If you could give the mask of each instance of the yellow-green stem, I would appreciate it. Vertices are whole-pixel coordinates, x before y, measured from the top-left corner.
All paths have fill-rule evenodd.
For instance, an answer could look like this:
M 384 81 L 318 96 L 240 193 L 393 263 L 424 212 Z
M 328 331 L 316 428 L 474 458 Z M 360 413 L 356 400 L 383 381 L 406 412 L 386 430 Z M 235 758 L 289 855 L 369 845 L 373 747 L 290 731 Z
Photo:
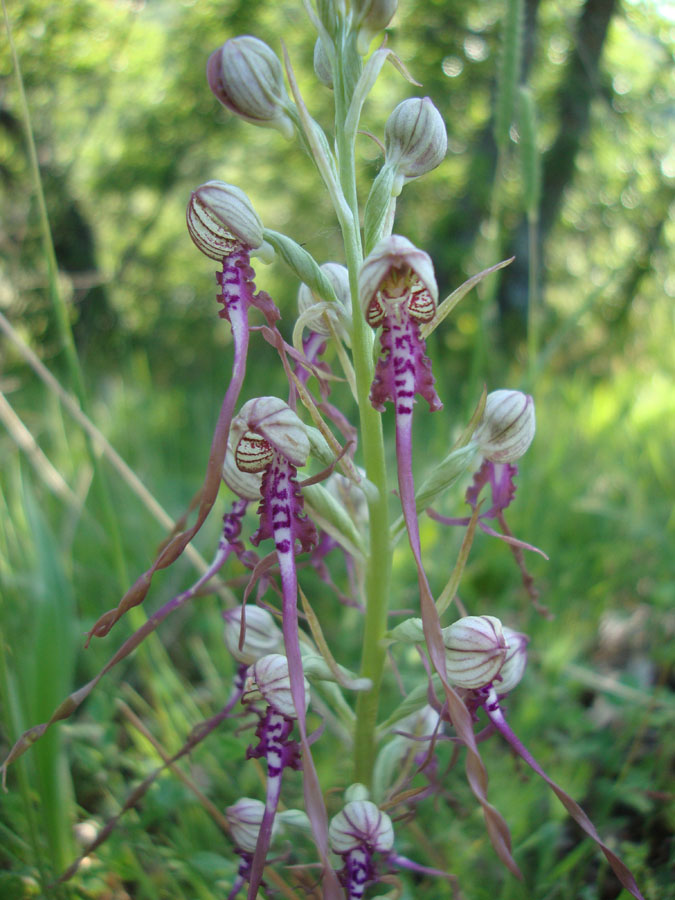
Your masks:
M 361 312 L 358 297 L 358 274 L 362 261 L 362 254 L 355 172 L 354 149 L 355 133 L 347 133 L 344 128 L 348 98 L 344 95 L 342 77 L 342 47 L 338 46 L 337 77 L 340 81 L 335 87 L 336 109 L 336 129 L 341 187 L 352 212 L 351 221 L 341 221 L 352 295 L 353 323 L 352 346 L 359 412 L 362 449 L 367 478 L 375 489 L 369 501 L 370 525 L 370 542 L 365 583 L 366 593 L 366 607 L 362 647 L 361 674 L 372 681 L 371 690 L 358 694 L 354 743 L 354 780 L 369 785 L 371 781 L 375 747 L 375 734 L 385 656 L 383 640 L 386 629 L 391 577 L 391 550 L 389 534 L 388 492 L 381 415 L 370 405 L 369 394 L 373 373 L 372 352 L 373 336 Z

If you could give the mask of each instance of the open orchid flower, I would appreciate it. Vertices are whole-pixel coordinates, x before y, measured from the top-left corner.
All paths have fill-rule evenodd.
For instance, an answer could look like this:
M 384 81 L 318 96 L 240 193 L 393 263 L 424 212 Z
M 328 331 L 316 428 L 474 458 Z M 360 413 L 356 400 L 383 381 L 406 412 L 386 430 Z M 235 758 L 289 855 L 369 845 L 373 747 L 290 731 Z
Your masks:
M 247 311 L 249 305 L 257 306 L 265 315 L 270 325 L 279 319 L 279 313 L 270 297 L 264 292 L 256 292 L 253 280 L 254 273 L 249 264 L 252 251 L 269 260 L 272 251 L 264 240 L 262 223 L 246 195 L 237 187 L 218 181 L 210 181 L 193 191 L 187 207 L 186 217 L 189 234 L 198 249 L 210 258 L 222 262 L 222 271 L 215 276 L 222 289 L 218 299 L 223 305 L 220 315 L 231 322 L 235 343 L 240 329 L 241 313 Z M 231 321 L 234 313 L 236 322 Z
M 513 500 L 516 492 L 515 478 L 518 472 L 516 462 L 528 449 L 535 435 L 535 414 L 533 398 L 519 391 L 497 390 L 487 396 L 483 416 L 472 437 L 472 444 L 476 445 L 484 459 L 465 495 L 466 501 L 475 512 L 478 507 L 483 489 L 489 489 L 491 503 L 485 511 L 477 514 L 477 525 L 482 531 L 503 541 L 509 545 L 519 569 L 525 588 L 539 612 L 549 617 L 548 610 L 538 602 L 539 593 L 525 564 L 523 549 L 535 552 L 548 559 L 547 555 L 537 547 L 516 538 L 509 529 L 504 513 Z M 427 514 L 436 521 L 446 525 L 468 526 L 473 517 L 448 517 L 427 508 Z M 497 519 L 502 532 L 495 530 L 486 522 Z
M 250 265 L 250 254 L 254 252 L 269 259 L 272 248 L 264 241 L 262 224 L 246 195 L 238 187 L 212 180 L 192 192 L 187 209 L 187 225 L 190 236 L 198 249 L 210 258 L 222 262 L 222 270 L 216 277 L 221 289 L 218 298 L 223 305 L 220 315 L 230 321 L 234 347 L 232 375 L 222 403 L 213 438 L 196 521 L 191 527 L 172 536 L 149 569 L 141 575 L 121 599 L 117 607 L 104 613 L 93 626 L 88 637 L 104 637 L 127 610 L 143 602 L 155 572 L 172 564 L 182 553 L 203 524 L 212 508 L 218 492 L 221 470 L 225 456 L 229 429 L 244 378 L 249 339 L 248 309 L 252 305 L 258 307 L 272 326 L 279 317 L 278 309 L 266 292 L 257 292 L 253 280 L 254 272 Z
M 339 873 L 339 878 L 346 891 L 347 900 L 362 900 L 367 887 L 381 878 L 382 870 L 389 871 L 396 868 L 404 868 L 430 876 L 454 879 L 445 872 L 419 865 L 394 851 L 394 832 L 391 818 L 374 803 L 367 798 L 368 793 L 363 785 L 352 785 L 345 794 L 347 798 L 353 797 L 331 821 L 329 829 L 329 838 L 332 851 L 343 858 L 343 867 Z
M 346 891 L 348 900 L 361 900 L 368 884 L 377 879 L 377 872 L 374 861 L 374 854 L 388 853 L 393 848 L 394 834 L 391 818 L 370 801 L 363 798 L 350 801 L 331 821 L 329 828 L 329 837 L 331 850 L 342 857 L 344 864 L 339 876 Z
M 236 878 L 227 900 L 233 900 L 244 885 L 250 881 L 253 858 L 259 839 L 261 827 L 265 813 L 265 804 L 253 798 L 243 797 L 234 804 L 226 809 L 226 818 L 229 825 L 231 835 L 236 851 L 240 858 L 240 862 Z M 275 819 L 270 829 L 269 843 L 278 829 Z
M 296 481 L 297 467 L 306 465 L 310 452 L 310 441 L 304 424 L 285 402 L 275 397 L 262 397 L 247 402 L 232 422 L 231 435 L 235 466 L 244 474 L 257 475 L 262 472 L 261 488 L 262 501 L 259 508 L 260 527 L 251 540 L 256 547 L 263 539 L 274 538 L 277 551 L 281 558 L 288 554 L 294 559 L 295 540 L 299 541 L 303 551 L 309 551 L 316 542 L 316 531 L 313 525 L 303 514 L 302 497 Z
M 296 541 L 306 553 L 316 544 L 317 536 L 315 526 L 303 513 L 302 495 L 297 484 L 297 467 L 305 465 L 310 454 L 310 444 L 304 424 L 283 400 L 273 397 L 262 397 L 247 402 L 232 422 L 231 441 L 236 469 L 245 476 L 261 476 L 260 487 L 261 502 L 259 506 L 260 526 L 250 540 L 257 546 L 263 539 L 274 538 L 281 577 L 283 596 L 283 634 L 291 675 L 291 687 L 299 717 L 304 723 L 305 698 L 302 677 L 302 665 L 298 635 L 297 602 Z
M 496 463 L 514 463 L 523 456 L 534 439 L 536 426 L 534 401 L 531 396 L 516 390 L 501 389 L 489 393 L 486 399 L 483 415 L 472 437 L 482 455 L 487 459 Z
M 419 393 L 427 400 L 432 410 L 439 410 L 442 405 L 435 390 L 430 361 L 426 356 L 425 343 L 419 333 L 419 325 L 433 318 L 438 298 L 438 290 L 431 260 L 425 252 L 416 248 L 406 237 L 393 235 L 380 241 L 363 263 L 359 276 L 359 297 L 366 321 L 374 328 L 382 325 L 381 345 L 383 353 L 378 361 L 371 392 L 371 401 L 376 409 L 382 411 L 387 400 L 394 402 L 397 416 L 411 416 L 415 394 Z
M 370 394 L 372 405 L 381 412 L 387 400 L 394 404 L 396 419 L 396 443 L 399 491 L 403 513 L 410 539 L 422 578 L 412 465 L 412 420 L 415 397 L 418 392 L 426 399 L 432 411 L 443 407 L 434 388 L 434 381 L 424 342 L 419 333 L 419 325 L 433 318 L 437 303 L 438 291 L 431 260 L 425 252 L 416 248 L 404 237 L 393 235 L 380 241 L 364 262 L 359 275 L 359 298 L 366 321 L 374 328 L 382 326 L 381 339 L 382 353 L 378 360 Z
M 498 731 L 511 747 L 552 789 L 572 817 L 600 848 L 623 886 L 638 900 L 644 900 L 630 871 L 614 852 L 609 849 L 599 836 L 592 822 L 578 804 L 548 776 L 508 725 L 501 705 L 503 698 L 520 683 L 526 667 L 528 637 L 507 627 L 502 627 L 501 622 L 492 616 L 470 616 L 462 619 L 442 631 L 448 659 L 448 675 L 466 693 L 465 701 L 476 721 L 478 708 L 484 708 L 491 726 L 480 734 L 482 738 L 488 737 L 494 730 Z
M 381 412 L 387 400 L 394 404 L 396 419 L 396 443 L 399 491 L 404 517 L 415 556 L 419 558 L 419 539 L 412 469 L 412 417 L 416 393 L 427 399 L 432 412 L 443 407 L 434 388 L 434 381 L 424 342 L 419 333 L 419 325 L 433 318 L 437 303 L 438 291 L 431 260 L 425 252 L 416 248 L 404 237 L 393 235 L 381 240 L 364 262 L 359 275 L 359 298 L 366 321 L 374 328 L 382 326 L 381 339 L 382 353 L 378 360 L 370 394 L 372 405 Z

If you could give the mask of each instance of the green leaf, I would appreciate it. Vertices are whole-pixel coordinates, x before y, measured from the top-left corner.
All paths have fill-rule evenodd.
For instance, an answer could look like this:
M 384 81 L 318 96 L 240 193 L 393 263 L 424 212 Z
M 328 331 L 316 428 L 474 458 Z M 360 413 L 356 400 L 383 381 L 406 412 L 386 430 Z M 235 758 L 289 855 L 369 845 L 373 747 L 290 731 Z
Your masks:
M 281 233 L 268 229 L 264 229 L 265 240 L 272 245 L 284 261 L 300 280 L 309 286 L 312 291 L 326 301 L 338 302 L 332 285 L 310 253 L 292 239 Z

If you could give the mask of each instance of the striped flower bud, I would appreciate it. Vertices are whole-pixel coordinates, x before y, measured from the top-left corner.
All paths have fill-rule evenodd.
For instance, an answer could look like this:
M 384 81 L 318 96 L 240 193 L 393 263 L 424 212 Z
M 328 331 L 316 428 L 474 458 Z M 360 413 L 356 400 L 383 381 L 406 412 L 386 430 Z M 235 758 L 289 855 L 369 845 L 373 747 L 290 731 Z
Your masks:
M 230 431 L 230 440 L 233 447 L 236 466 L 242 471 L 248 473 L 256 473 L 264 471 L 278 452 L 295 466 L 302 466 L 306 464 L 310 451 L 310 444 L 305 427 L 295 412 L 282 399 L 268 396 L 254 399 L 247 402 L 232 421 Z
M 233 449 L 229 440 L 221 476 L 229 488 L 240 498 L 253 501 L 261 499 L 262 473 L 252 473 L 243 471 L 237 466 Z
M 261 699 L 276 712 L 290 719 L 297 718 L 291 690 L 287 658 L 281 654 L 273 653 L 258 659 L 253 665 L 247 678 L 243 696 L 243 702 L 254 702 Z M 309 683 L 304 679 L 306 708 L 309 704 Z
M 411 317 L 421 321 L 428 321 L 433 317 L 438 299 L 438 289 L 431 259 L 427 253 L 417 248 L 404 236 L 392 235 L 382 239 L 364 261 L 359 274 L 359 298 L 366 321 L 373 327 L 377 327 L 384 317 L 386 303 L 405 303 Z
M 429 97 L 423 99 L 412 98 L 405 100 L 394 109 L 385 124 L 385 163 L 391 165 L 395 168 L 398 185 L 393 189 L 396 194 L 405 182 L 418 177 L 436 168 L 444 160 L 447 150 L 447 134 L 444 121 Z
M 527 635 L 517 632 L 510 628 L 503 626 L 503 635 L 506 641 L 506 654 L 504 662 L 499 672 L 499 677 L 495 682 L 495 688 L 498 694 L 506 694 L 515 688 L 522 679 L 527 662 L 527 647 L 529 640 Z
M 329 841 L 331 848 L 335 853 L 343 855 L 355 849 L 365 846 L 371 847 L 372 851 L 387 852 L 393 847 L 394 835 L 391 819 L 372 802 L 367 800 L 355 800 L 346 804 L 342 811 L 332 818 L 329 827 Z
M 246 194 L 238 187 L 214 180 L 204 184 L 191 193 L 186 216 L 189 234 L 198 249 L 212 259 L 221 260 L 242 246 L 252 250 L 260 248 L 263 244 L 263 225 Z
M 446 649 L 446 667 L 448 680 L 459 687 L 470 689 L 477 689 L 487 686 L 498 676 L 506 655 L 506 641 L 503 635 L 501 621 L 493 616 L 466 616 L 442 630 L 443 642 Z
M 486 459 L 496 463 L 514 463 L 525 453 L 533 440 L 536 428 L 534 402 L 532 397 L 519 391 L 502 389 L 492 392 L 487 396 L 483 417 L 473 436 L 473 441 Z
M 282 645 L 282 635 L 271 614 L 265 610 L 253 605 L 248 605 L 245 611 L 245 633 L 243 645 L 239 649 L 242 610 L 241 606 L 227 610 L 222 614 L 225 621 L 224 638 L 225 645 L 237 662 L 249 665 L 254 663 L 263 656 L 273 653 Z
M 277 128 L 288 140 L 294 136 L 294 124 L 287 111 L 293 106 L 285 88 L 281 63 L 272 49 L 258 38 L 246 35 L 230 39 L 210 56 L 207 65 L 207 80 L 214 95 L 227 109 L 252 124 Z
M 324 317 L 329 318 L 338 334 L 345 335 L 345 329 L 343 319 L 351 319 L 351 295 L 348 271 L 344 266 L 333 262 L 328 262 L 321 265 L 320 269 L 327 277 L 333 287 L 339 305 L 332 303 L 326 309 L 326 303 L 312 291 L 308 284 L 301 284 L 298 293 L 298 311 L 302 315 L 321 303 L 314 316 L 308 319 L 307 324 L 315 333 L 325 336 L 330 336 L 331 332 Z
M 226 808 L 226 818 L 231 830 L 231 837 L 239 850 L 253 854 L 256 848 L 261 823 L 263 818 L 265 807 L 261 801 L 250 798 L 242 798 L 233 805 Z M 279 830 L 275 820 L 272 829 L 273 836 Z

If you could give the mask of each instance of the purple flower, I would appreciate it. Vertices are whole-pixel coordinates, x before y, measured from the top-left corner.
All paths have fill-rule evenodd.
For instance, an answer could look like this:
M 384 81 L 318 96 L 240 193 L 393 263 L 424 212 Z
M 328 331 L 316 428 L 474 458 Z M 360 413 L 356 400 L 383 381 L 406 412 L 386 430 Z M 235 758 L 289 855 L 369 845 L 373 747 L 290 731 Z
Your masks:
M 248 845 L 242 848 L 252 854 L 245 875 L 250 884 L 249 897 L 254 898 L 262 881 L 262 873 L 272 836 L 281 790 L 283 771 L 287 768 L 298 770 L 302 768 L 299 743 L 291 737 L 296 717 L 295 701 L 293 697 L 288 663 L 285 657 L 279 654 L 270 654 L 257 660 L 250 669 L 241 702 L 250 704 L 260 718 L 256 729 L 257 745 L 248 748 L 246 757 L 266 760 L 267 766 L 266 798 L 263 813 L 259 820 L 256 813 L 257 835 L 246 833 L 250 839 Z M 309 685 L 304 680 L 304 692 L 308 702 Z M 256 707 L 261 700 L 266 705 L 263 713 Z
M 373 859 L 375 853 L 388 853 L 393 846 L 394 836 L 391 818 L 369 800 L 354 800 L 347 803 L 343 810 L 332 819 L 329 828 L 329 839 L 332 850 L 343 858 L 344 865 L 339 877 L 346 889 L 348 900 L 359 900 L 363 897 L 367 884 L 376 879 L 377 874 Z
M 374 328 L 382 325 L 381 343 L 382 349 L 371 390 L 371 401 L 376 409 L 383 410 L 386 400 L 393 402 L 398 416 L 411 415 L 415 394 L 419 392 L 427 401 L 433 411 L 443 407 L 435 391 L 430 362 L 426 355 L 425 344 L 419 333 L 419 325 L 432 319 L 436 308 L 438 292 L 431 261 L 427 254 L 416 248 L 404 237 L 393 235 L 379 242 L 363 264 L 359 277 L 359 296 L 366 320 Z

